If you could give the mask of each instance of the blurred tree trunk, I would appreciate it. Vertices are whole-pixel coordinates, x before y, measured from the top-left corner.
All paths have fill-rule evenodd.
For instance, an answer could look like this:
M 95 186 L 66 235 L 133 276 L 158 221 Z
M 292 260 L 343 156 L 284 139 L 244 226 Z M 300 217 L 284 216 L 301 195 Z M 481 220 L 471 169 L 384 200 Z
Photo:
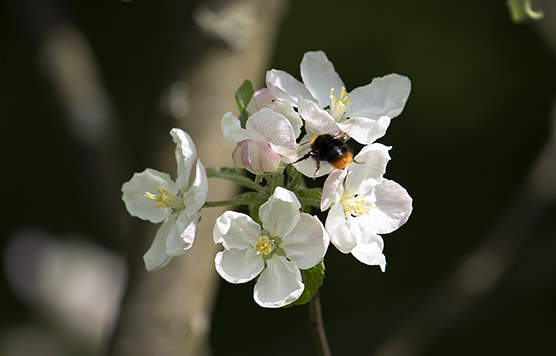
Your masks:
M 197 26 L 189 26 L 186 45 L 189 50 L 186 55 L 188 63 L 184 63 L 183 75 L 180 79 L 182 110 L 174 113 L 177 120 L 173 125 L 188 131 L 197 147 L 198 155 L 206 167 L 232 166 L 231 155 L 232 146 L 224 140 L 220 130 L 220 119 L 226 111 L 237 111 L 233 93 L 246 78 L 252 80 L 256 87 L 260 85 L 267 66 L 276 30 L 284 5 L 282 0 L 263 1 L 248 0 L 208 2 L 201 4 L 192 15 Z M 200 355 L 209 354 L 208 339 L 212 310 L 216 295 L 218 279 L 214 267 L 214 259 L 217 249 L 212 240 L 212 230 L 215 219 L 224 211 L 220 207 L 201 210 L 202 217 L 198 236 L 193 248 L 184 255 L 173 259 L 171 263 L 160 271 L 148 273 L 144 268 L 142 257 L 154 237 L 157 226 L 139 230 L 136 225 L 128 232 L 130 249 L 130 283 L 122 305 L 120 319 L 116 327 L 108 350 L 110 355 Z M 174 147 L 168 134 L 164 131 L 165 136 L 155 135 L 165 142 L 156 162 L 169 173 L 175 172 Z M 236 193 L 236 187 L 227 182 L 210 179 L 208 200 L 222 200 L 232 198 Z M 173 96 L 170 92 L 169 105 L 171 111 Z

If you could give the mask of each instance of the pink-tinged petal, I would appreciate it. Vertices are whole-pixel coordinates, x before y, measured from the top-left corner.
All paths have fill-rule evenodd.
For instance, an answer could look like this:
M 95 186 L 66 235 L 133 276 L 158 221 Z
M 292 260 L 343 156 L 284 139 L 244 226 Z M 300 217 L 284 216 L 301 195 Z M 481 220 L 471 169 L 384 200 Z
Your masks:
M 208 192 L 208 180 L 205 169 L 203 165 L 200 160 L 197 160 L 191 186 L 188 190 L 184 193 L 183 198 L 185 206 L 184 213 L 190 216 L 195 215 L 202 207 L 205 204 Z
M 368 265 L 377 265 L 381 267 L 382 272 L 385 272 L 386 264 L 386 260 L 384 255 L 382 252 L 382 248 L 378 242 L 371 242 L 367 243 L 359 243 L 351 252 L 353 256 L 361 262 Z
M 383 176 L 385 172 L 387 164 L 390 158 L 388 151 L 392 148 L 378 143 L 375 143 L 364 147 L 356 156 L 355 161 L 360 163 L 351 164 L 348 168 L 349 173 L 347 178 L 346 178 L 345 189 L 348 195 L 362 194 L 366 194 L 373 188 L 383 180 Z
M 273 236 L 278 237 L 282 237 L 289 234 L 297 224 L 300 219 L 300 211 L 301 205 L 293 192 L 281 187 L 277 187 L 274 192 L 264 204 L 262 204 L 259 210 L 259 217 L 263 224 L 263 228 Z
M 365 86 L 359 87 L 350 92 L 350 98 L 352 102 L 345 116 L 354 117 L 363 117 L 376 119 L 382 116 L 386 116 L 393 118 L 399 115 L 402 111 L 407 101 L 411 88 L 411 83 L 408 78 L 397 74 L 390 74 L 380 78 L 376 78 L 369 84 Z
M 177 163 L 177 176 L 176 184 L 180 189 L 189 186 L 189 178 L 193 167 L 197 159 L 196 148 L 190 136 L 185 131 L 175 128 L 170 131 L 170 133 L 176 146 L 175 155 Z
M 390 123 L 390 117 L 383 116 L 377 119 L 371 119 L 360 117 L 352 117 L 344 122 L 338 124 L 340 129 L 358 142 L 365 145 L 371 144 L 384 135 Z
M 370 215 L 373 215 L 373 224 L 376 232 L 380 234 L 389 233 L 397 229 L 407 221 L 412 211 L 412 199 L 405 189 L 400 185 L 393 181 L 386 179 L 375 188 L 375 206 L 379 209 L 371 209 Z
M 292 126 L 286 117 L 273 111 L 268 108 L 264 108 L 254 114 L 246 122 L 246 130 L 252 140 L 267 142 L 274 151 L 286 157 L 294 158 L 297 153 L 297 146 L 294 133 Z
M 253 248 L 247 249 L 235 249 L 218 252 L 215 258 L 215 266 L 218 274 L 228 282 L 236 284 L 248 282 L 257 276 L 264 268 L 264 260 L 262 256 L 257 254 Z
M 273 96 L 278 99 L 283 100 L 297 106 L 297 99 L 299 95 L 309 100 L 315 100 L 304 84 L 299 81 L 288 73 L 280 70 L 271 69 L 273 70 L 267 71 L 266 78 L 266 85 Z
M 295 111 L 291 103 L 281 100 L 275 100 L 267 106 L 269 108 L 275 112 L 284 115 L 291 125 L 293 129 L 295 138 L 299 137 L 303 123 L 303 122 L 298 112 Z
M 247 112 L 251 115 L 263 108 L 268 106 L 275 99 L 268 88 L 262 88 L 254 93 L 247 107 Z
M 351 232 L 347 224 L 347 220 L 345 216 L 344 211 L 341 205 L 337 204 L 330 209 L 325 222 L 325 227 L 331 241 L 337 249 L 343 253 L 349 253 L 356 246 L 356 237 Z
M 324 211 L 328 209 L 332 203 L 338 203 L 342 196 L 344 191 L 342 183 L 347 174 L 347 169 L 340 170 L 335 168 L 329 175 L 325 181 L 322 192 L 321 201 L 321 211 Z
M 195 218 L 194 216 L 189 216 L 183 213 L 183 210 L 179 215 L 176 213 L 170 216 L 167 221 L 169 223 L 173 222 L 171 227 L 168 231 L 168 234 L 166 238 L 166 253 L 170 256 L 177 256 L 181 255 L 185 253 L 186 249 L 190 248 L 192 246 L 185 246 L 183 241 L 182 235 L 193 222 Z
M 249 144 L 253 142 L 253 140 L 248 139 L 238 142 L 232 153 L 232 158 L 236 166 L 241 169 L 246 169 L 252 173 L 257 174 L 254 170 L 251 164 L 249 157 Z
M 313 52 L 306 52 L 301 62 L 300 69 L 302 79 L 306 87 L 318 101 L 321 107 L 325 107 L 330 104 L 330 99 L 331 89 L 333 89 L 337 96 L 341 92 L 341 88 L 345 86 L 339 75 L 336 72 L 333 65 L 322 51 L 315 51 Z
M 170 220 L 166 220 L 158 229 L 152 244 L 148 251 L 144 254 L 143 258 L 145 265 L 146 271 L 153 271 L 158 270 L 164 267 L 172 260 L 172 256 L 169 256 L 166 252 L 166 243 L 167 237 L 174 224 L 175 218 Z
M 281 156 L 269 147 L 267 143 L 261 141 L 245 140 L 238 143 L 232 154 L 232 157 L 237 167 L 246 169 L 253 174 L 259 175 L 268 172 L 273 172 L 277 170 L 281 161 Z
M 156 207 L 156 201 L 151 200 L 144 195 L 148 192 L 155 195 L 159 195 L 158 188 L 167 188 L 172 194 L 178 194 L 179 190 L 168 174 L 157 171 L 153 169 L 147 169 L 140 173 L 135 173 L 131 179 L 122 185 L 122 198 L 129 213 L 133 216 L 156 223 L 161 222 L 171 214 L 172 210 L 166 207 Z
M 227 249 L 248 249 L 253 247 L 258 241 L 261 231 L 261 227 L 250 217 L 248 215 L 232 211 L 225 211 L 216 221 L 213 231 L 213 239 L 216 244 L 221 243 Z
M 267 143 L 260 141 L 255 141 L 248 144 L 249 160 L 251 164 L 252 170 L 251 172 L 255 174 L 261 174 L 267 172 L 273 172 L 277 170 L 280 164 L 281 160 L 280 155 L 271 148 Z
M 333 117 L 326 111 L 318 107 L 316 103 L 306 100 L 300 97 L 298 100 L 298 108 L 300 116 L 305 120 L 305 122 L 313 128 L 317 130 L 318 133 L 324 133 L 329 134 L 334 136 L 338 134 L 342 131 L 341 127 L 337 124 Z
M 267 262 L 267 266 L 261 274 L 256 283 L 254 289 L 254 299 L 260 306 L 268 308 L 277 308 L 282 307 L 291 303 L 298 299 L 301 295 L 305 287 L 302 282 L 302 278 L 299 269 L 295 263 L 288 260 L 284 257 L 274 254 Z
M 221 120 L 221 130 L 224 136 L 230 143 L 234 144 L 249 138 L 247 134 L 245 129 L 241 128 L 241 124 L 238 118 L 236 118 L 231 112 L 227 112 L 229 113 L 224 114 Z
M 312 267 L 319 263 L 325 256 L 329 243 L 329 238 L 322 224 L 318 218 L 302 212 L 300 221 L 289 235 L 283 237 L 283 240 L 280 246 L 286 253 L 287 258 L 291 261 L 295 262 L 300 269 L 304 270 Z
M 194 219 L 180 236 L 182 240 L 182 246 L 185 252 L 186 251 L 188 250 L 192 247 L 196 237 L 197 233 L 198 233 L 199 217 L 197 214 Z

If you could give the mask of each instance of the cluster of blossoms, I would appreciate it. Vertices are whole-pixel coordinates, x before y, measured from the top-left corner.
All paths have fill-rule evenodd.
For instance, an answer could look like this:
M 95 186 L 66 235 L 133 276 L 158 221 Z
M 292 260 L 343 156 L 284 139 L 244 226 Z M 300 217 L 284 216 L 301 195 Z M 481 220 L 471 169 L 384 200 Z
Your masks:
M 255 92 L 247 80 L 236 93 L 240 117 L 227 112 L 221 119 L 221 129 L 224 137 L 235 145 L 232 157 L 237 168 L 210 169 L 210 177 L 233 180 L 252 190 L 237 197 L 229 205 L 245 205 L 250 215 L 228 210 L 216 220 L 213 231 L 214 242 L 224 247 L 215 257 L 215 267 L 220 276 L 231 283 L 244 283 L 257 278 L 254 290 L 254 299 L 260 306 L 272 308 L 309 301 L 321 285 L 324 274 L 324 258 L 330 242 L 342 253 L 350 253 L 363 264 L 379 266 L 385 272 L 386 262 L 381 235 L 393 232 L 407 221 L 412 209 L 412 199 L 401 185 L 384 177 L 390 148 L 374 141 L 384 135 L 392 119 L 401 113 L 408 98 L 411 85 L 408 78 L 395 74 L 374 79 L 370 84 L 348 91 L 323 51 L 306 52 L 300 65 L 302 82 L 285 72 L 273 69 L 266 73 L 266 87 Z M 175 182 L 166 174 L 150 169 L 134 175 L 122 188 L 124 202 L 131 215 L 156 223 L 162 222 L 151 247 L 143 257 L 148 271 L 162 268 L 174 257 L 191 248 L 197 231 L 199 209 L 212 206 L 206 199 L 208 188 L 207 172 L 196 156 L 195 146 L 188 134 L 177 128 L 170 132 L 176 144 L 177 178 Z M 306 188 L 303 176 L 314 178 L 327 175 L 322 188 Z M 327 213 L 324 225 L 310 210 L 314 208 Z M 351 138 L 362 146 L 356 155 L 346 142 Z

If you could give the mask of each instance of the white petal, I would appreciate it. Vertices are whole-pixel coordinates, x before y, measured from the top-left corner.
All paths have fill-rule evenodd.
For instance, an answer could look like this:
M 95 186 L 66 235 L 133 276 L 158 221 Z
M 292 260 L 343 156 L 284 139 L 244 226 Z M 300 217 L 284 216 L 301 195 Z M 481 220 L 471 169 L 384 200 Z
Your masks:
M 269 232 L 272 236 L 281 237 L 288 235 L 296 225 L 300 219 L 300 211 L 301 206 L 295 194 L 288 190 L 281 187 L 277 187 L 272 196 L 259 208 L 259 216 L 263 224 L 263 228 Z
M 227 140 L 233 144 L 235 144 L 248 138 L 248 136 L 245 129 L 241 128 L 241 124 L 238 118 L 236 118 L 231 112 L 227 112 L 229 113 L 224 114 L 221 120 L 221 130 L 224 136 Z
M 177 185 L 180 189 L 189 186 L 189 180 L 191 171 L 197 159 L 196 148 L 190 136 L 185 131 L 175 128 L 170 131 L 170 133 L 175 144 L 176 142 L 175 156 L 178 168 L 177 171 L 178 176 L 176 182 Z
M 344 190 L 342 184 L 347 173 L 346 169 L 341 170 L 337 169 L 332 171 L 325 181 L 322 192 L 321 201 L 321 211 L 324 211 L 328 209 L 332 203 L 338 203 L 343 195 Z
M 302 125 L 303 127 L 303 122 L 299 114 L 294 109 L 291 103 L 281 100 L 275 100 L 267 106 L 272 110 L 285 116 L 290 123 L 294 131 L 295 138 L 299 137 L 301 130 Z
M 378 119 L 371 119 L 360 117 L 352 117 L 344 122 L 339 124 L 338 125 L 340 129 L 358 142 L 365 145 L 371 144 L 384 135 L 390 123 L 390 118 L 386 116 L 383 116 Z
M 296 157 L 297 151 L 297 146 L 293 129 L 289 121 L 282 115 L 275 112 L 268 108 L 264 108 L 254 114 L 247 120 L 246 129 L 249 136 L 252 140 L 267 142 L 274 151 L 287 157 Z
M 190 188 L 183 194 L 183 198 L 185 206 L 184 212 L 190 216 L 194 215 L 199 211 L 206 201 L 206 199 L 208 192 L 208 181 L 205 169 L 203 165 L 200 160 L 197 160 L 194 174 L 192 183 Z
M 264 107 L 266 107 L 272 103 L 274 97 L 271 93 L 268 88 L 262 88 L 254 93 L 246 109 L 249 115 L 251 115 Z
M 237 248 L 242 249 L 248 249 L 253 247 L 258 241 L 261 231 L 261 227 L 250 217 L 244 214 L 232 211 L 225 211 L 216 221 L 213 231 L 213 239 L 216 244 L 221 243 L 227 249 Z
M 255 174 L 261 174 L 265 172 L 273 172 L 277 170 L 280 164 L 281 160 L 280 155 L 269 146 L 266 142 L 259 141 L 255 141 L 248 145 L 249 159 L 251 166 L 253 170 L 251 172 Z
M 176 256 L 181 255 L 191 248 L 195 240 L 198 229 L 198 224 L 199 220 L 198 215 L 193 216 L 193 218 L 186 216 L 182 212 L 175 221 L 174 225 L 169 232 L 166 241 L 166 253 L 170 256 Z
M 375 206 L 379 209 L 371 209 L 370 216 L 372 216 L 373 229 L 380 234 L 389 233 L 397 229 L 407 221 L 412 211 L 412 199 L 404 188 L 396 182 L 386 179 L 375 188 Z
M 306 52 L 302 60 L 300 67 L 302 80 L 307 88 L 319 102 L 323 108 L 330 104 L 330 98 L 331 90 L 333 87 L 335 95 L 339 95 L 341 88 L 345 86 L 339 75 L 336 72 L 333 65 L 322 51 L 317 51 L 313 52 Z
M 122 198 L 129 213 L 134 216 L 144 220 L 148 220 L 154 223 L 158 223 L 162 221 L 171 214 L 171 209 L 166 207 L 156 208 L 156 201 L 151 200 L 144 195 L 148 192 L 157 195 L 158 188 L 167 188 L 172 194 L 178 194 L 179 190 L 168 174 L 157 171 L 153 169 L 147 169 L 140 173 L 135 173 L 131 179 L 122 185 Z
M 199 217 L 197 214 L 194 219 L 180 236 L 182 240 L 182 246 L 185 251 L 190 249 L 192 246 L 195 240 L 198 230 L 199 221 Z
M 171 215 L 168 219 L 168 223 L 173 222 L 173 226 L 169 229 L 166 241 L 166 253 L 170 256 L 178 256 L 184 254 L 191 246 L 192 242 L 184 240 L 183 236 L 185 233 L 188 238 L 190 238 L 187 233 L 196 232 L 194 222 L 197 216 L 188 216 L 182 211 L 179 215 L 175 214 Z
M 307 269 L 313 267 L 321 261 L 326 253 L 329 243 L 329 238 L 322 224 L 318 218 L 302 212 L 300 221 L 289 235 L 283 237 L 283 242 L 279 245 L 286 253 L 287 258 L 291 261 L 295 262 L 300 269 Z
M 298 97 L 299 113 L 306 122 L 320 133 L 326 133 L 334 136 L 341 132 L 342 130 L 331 115 L 326 111 L 318 107 L 316 103 L 306 100 L 300 97 L 299 99 Z
M 170 230 L 173 225 L 173 221 L 165 221 L 158 229 L 152 244 L 148 251 L 144 254 L 143 258 L 145 265 L 146 271 L 154 271 L 162 268 L 168 264 L 171 260 L 173 256 L 169 256 L 166 252 L 166 239 Z
M 299 172 L 306 176 L 310 178 L 316 177 L 317 178 L 328 174 L 334 170 L 334 168 L 328 162 L 324 161 L 320 161 L 320 168 L 317 172 L 317 161 L 313 158 L 308 158 L 293 165 Z M 317 174 L 315 176 L 315 171 Z
M 288 73 L 283 71 L 273 69 L 267 72 L 266 77 L 266 83 L 269 90 L 274 97 L 296 105 L 298 96 L 302 96 L 308 100 L 315 100 L 305 85 L 292 76 Z
M 325 228 L 329 235 L 331 242 L 343 253 L 349 253 L 356 246 L 356 239 L 348 228 L 342 205 L 338 204 L 332 207 L 329 212 L 325 222 Z
M 368 265 L 379 265 L 382 271 L 385 271 L 386 264 L 386 260 L 384 254 L 382 253 L 382 249 L 381 245 L 377 242 L 370 242 L 368 243 L 360 243 L 351 251 L 352 255 L 356 258 L 361 262 Z
M 346 179 L 345 188 L 347 194 L 352 195 L 356 193 L 365 194 L 382 181 L 390 157 L 388 151 L 392 148 L 378 143 L 374 143 L 363 148 L 355 158 L 358 163 L 351 164 L 348 168 L 349 174 Z
M 386 116 L 393 118 L 399 115 L 403 109 L 407 101 L 411 88 L 411 83 L 408 78 L 397 74 L 390 74 L 380 78 L 376 78 L 368 85 L 354 89 L 349 95 L 352 102 L 346 114 L 348 117 L 363 117 L 376 119 L 382 116 Z
M 254 249 L 235 249 L 218 252 L 215 258 L 215 266 L 219 275 L 227 281 L 235 284 L 248 282 L 257 276 L 264 269 L 264 260 L 261 255 L 257 255 Z
M 300 297 L 305 287 L 302 282 L 302 278 L 299 269 L 295 263 L 288 261 L 285 257 L 274 255 L 271 259 L 267 260 L 267 266 L 261 274 L 256 283 L 254 289 L 254 299 L 260 306 L 268 308 L 278 308 L 290 304 Z

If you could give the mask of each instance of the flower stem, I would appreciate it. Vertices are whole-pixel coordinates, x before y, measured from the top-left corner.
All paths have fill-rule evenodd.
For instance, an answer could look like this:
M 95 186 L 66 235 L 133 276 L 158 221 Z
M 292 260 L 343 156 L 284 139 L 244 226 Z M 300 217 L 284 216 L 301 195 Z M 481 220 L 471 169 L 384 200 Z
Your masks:
M 203 206 L 203 208 L 215 207 L 226 206 L 249 205 L 252 204 L 261 204 L 263 203 L 267 200 L 263 198 L 259 198 L 261 199 L 238 199 L 234 200 L 218 201 L 212 201 L 206 202 Z
M 239 174 L 236 174 L 232 169 L 227 172 L 219 172 L 212 168 L 207 166 L 206 173 L 208 178 L 217 178 L 229 180 L 238 184 L 245 187 L 255 190 L 259 192 L 264 192 L 264 187 L 257 184 L 254 181 L 247 177 Z
M 309 325 L 317 351 L 318 356 L 330 356 L 332 355 L 329 347 L 322 317 L 322 311 L 319 294 L 317 292 L 309 303 Z

